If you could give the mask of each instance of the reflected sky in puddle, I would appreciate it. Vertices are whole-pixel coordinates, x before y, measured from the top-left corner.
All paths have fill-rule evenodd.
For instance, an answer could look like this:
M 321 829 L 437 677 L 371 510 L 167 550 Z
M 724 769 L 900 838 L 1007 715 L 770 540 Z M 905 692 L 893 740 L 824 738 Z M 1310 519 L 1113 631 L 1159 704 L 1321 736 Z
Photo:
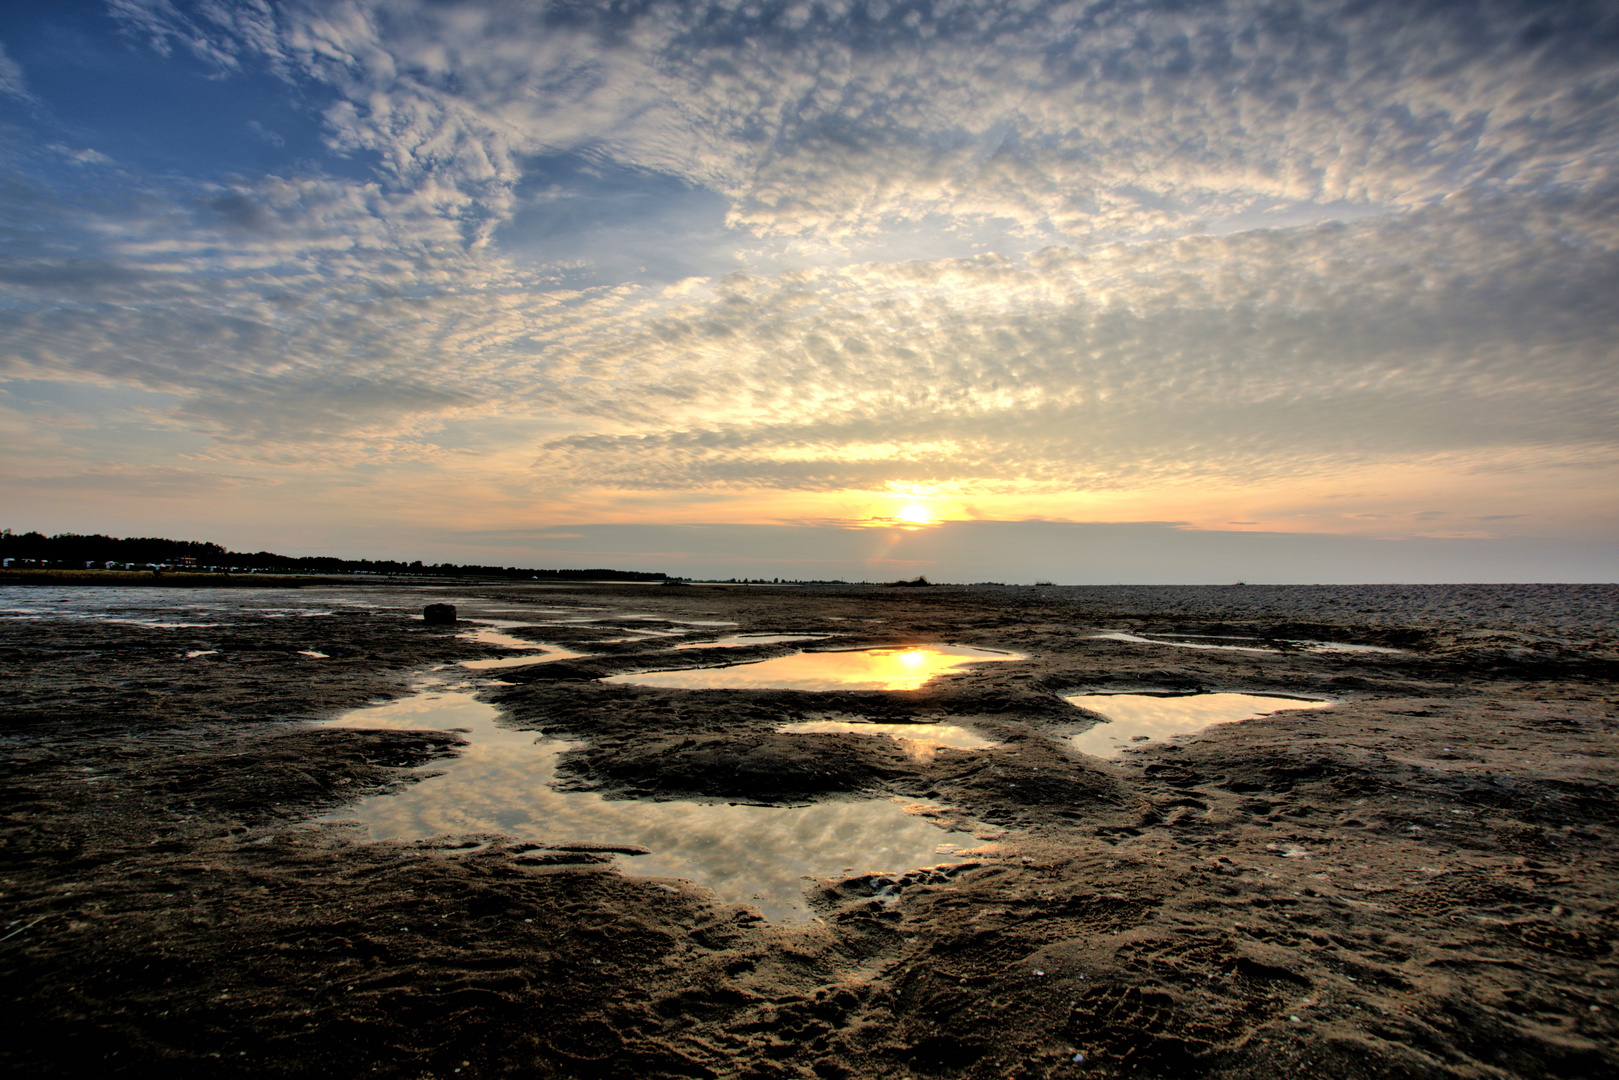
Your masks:
M 675 671 L 633 673 L 606 678 L 603 682 L 680 689 L 784 689 L 814 691 L 855 690 L 915 690 L 934 677 L 974 663 L 1025 659 L 1019 654 L 958 646 L 921 646 L 830 652 L 807 652 L 752 663 Z
M 1407 652 L 1407 650 L 1390 647 L 1348 643 L 1309 641 L 1293 641 L 1288 643 L 1309 652 L 1322 653 L 1366 653 L 1399 654 Z
M 545 626 L 575 628 L 594 627 L 606 630 L 622 630 L 626 636 L 601 639 L 604 643 L 625 643 L 647 640 L 659 637 L 675 637 L 691 632 L 683 627 L 717 628 L 737 625 L 731 621 L 672 618 L 654 614 L 632 612 L 611 614 L 570 615 L 562 618 L 537 619 L 527 622 L 511 622 L 501 623 L 491 620 L 480 620 L 492 626 Z M 675 629 L 636 626 L 632 624 L 644 622 L 662 622 L 671 624 Z M 582 608 L 577 611 L 608 611 L 600 608 Z M 506 611 L 512 609 L 484 609 Z
M 1159 645 L 1204 650 L 1274 653 L 1282 650 L 1273 646 L 1259 643 L 1263 639 L 1230 635 L 1141 635 L 1120 631 L 1109 631 L 1089 636 L 1094 640 L 1111 640 L 1137 644 Z M 1365 653 L 1400 654 L 1406 650 L 1380 646 L 1333 642 L 1276 639 L 1286 646 L 1299 651 L 1314 653 Z M 1248 641 L 1257 643 L 1246 645 L 1215 643 L 1217 641 Z
M 524 650 L 543 649 L 540 644 L 502 632 L 506 629 L 512 629 L 534 624 L 508 621 L 480 620 L 480 625 L 458 633 L 455 637 L 490 646 Z
M 991 748 L 999 744 L 966 727 L 946 724 L 896 724 L 818 720 L 786 724 L 777 729 L 784 733 L 847 733 L 888 736 L 898 743 L 914 760 L 931 761 L 939 748 L 970 750 Z
M 744 634 L 734 635 L 711 642 L 694 642 L 675 645 L 676 650 L 722 648 L 822 640 L 830 635 L 806 633 L 804 634 Z
M 585 654 L 551 645 L 544 645 L 501 632 L 505 629 L 533 625 L 524 623 L 481 620 L 486 624 L 455 635 L 460 638 L 495 647 L 501 647 L 517 651 L 521 655 L 459 662 L 460 666 L 472 670 L 493 670 L 580 658 Z
M 1263 652 L 1271 652 L 1275 650 L 1256 645 L 1238 645 L 1174 640 L 1142 636 L 1123 632 L 1106 632 L 1092 635 L 1092 639 L 1103 640 L 1111 640 L 1139 644 L 1161 645 L 1204 650 Z
M 458 662 L 459 666 L 471 670 L 485 671 L 536 665 L 563 660 L 580 658 L 586 655 L 578 652 L 549 646 L 541 655 L 531 651 L 518 656 Z
M 496 725 L 497 710 L 463 689 L 435 685 L 412 697 L 353 712 L 321 726 L 443 730 L 463 729 L 469 742 L 457 758 L 434 762 L 426 768 L 443 774 L 367 798 L 325 820 L 361 822 L 373 838 L 412 841 L 447 835 L 499 834 L 550 847 L 589 844 L 647 848 L 651 854 L 614 857 L 619 870 L 636 875 L 682 878 L 712 890 L 722 901 L 749 903 L 773 922 L 806 921 L 810 914 L 802 896 L 803 876 L 836 877 L 868 872 L 898 872 L 955 861 L 948 834 L 894 800 L 837 801 L 796 808 L 605 799 L 591 792 L 558 792 L 551 788 L 559 755 L 576 745 Z
M 1076 750 L 1097 757 L 1117 757 L 1122 750 L 1136 743 L 1169 739 L 1175 735 L 1198 731 L 1212 724 L 1240 721 L 1279 711 L 1325 707 L 1333 703 L 1275 696 L 1226 693 L 1183 695 L 1125 694 L 1091 694 L 1064 696 L 1067 702 L 1106 716 L 1109 720 L 1070 738 L 1070 745 Z

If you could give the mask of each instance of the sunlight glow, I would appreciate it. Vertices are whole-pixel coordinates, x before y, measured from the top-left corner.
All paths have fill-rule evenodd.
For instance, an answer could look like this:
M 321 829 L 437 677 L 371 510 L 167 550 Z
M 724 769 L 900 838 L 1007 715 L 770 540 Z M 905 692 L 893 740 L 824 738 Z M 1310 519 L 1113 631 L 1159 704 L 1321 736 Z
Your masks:
M 977 663 L 1023 660 L 1022 654 L 961 646 L 942 645 L 829 652 L 808 652 L 751 663 L 707 668 L 630 673 L 607 677 L 602 682 L 681 689 L 755 689 L 764 688 L 821 691 L 864 689 L 892 691 L 914 691 L 934 678 Z
M 924 525 L 936 523 L 936 519 L 927 506 L 919 502 L 911 502 L 902 506 L 897 512 L 895 516 L 899 521 L 914 525 Z

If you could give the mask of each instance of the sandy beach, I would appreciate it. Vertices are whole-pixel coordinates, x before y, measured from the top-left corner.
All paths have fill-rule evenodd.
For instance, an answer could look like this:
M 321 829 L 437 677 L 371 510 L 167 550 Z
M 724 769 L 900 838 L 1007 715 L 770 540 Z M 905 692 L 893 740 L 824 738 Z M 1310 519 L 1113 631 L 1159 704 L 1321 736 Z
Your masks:
M 1619 965 L 1612 951 L 1619 911 L 1619 586 L 748 588 L 444 583 L 263 589 L 0 587 L 4 815 L 0 959 L 11 1022 L 0 1060 L 13 1075 L 753 1077 L 1599 1077 L 1619 1075 Z M 814 873 L 761 900 L 641 865 L 680 866 L 655 828 L 687 820 L 763 850 L 751 820 L 786 828 L 780 861 L 800 857 L 791 815 L 870 813 L 940 844 L 924 863 L 873 866 L 856 827 L 847 872 Z M 853 650 L 917 651 L 929 646 L 991 651 L 908 690 L 649 686 L 614 678 Z M 498 736 L 538 756 L 487 814 L 522 804 L 602 808 L 613 828 L 527 818 L 522 828 L 375 838 L 364 814 L 419 803 L 414 820 L 485 820 L 469 794 L 436 800 Z M 1094 757 L 1073 741 L 1107 720 L 1103 696 L 1134 693 L 1268 696 L 1280 711 Z M 484 717 L 460 730 L 362 721 L 433 696 Z M 424 625 L 423 605 L 455 603 L 456 625 Z M 962 746 L 902 741 L 943 725 Z

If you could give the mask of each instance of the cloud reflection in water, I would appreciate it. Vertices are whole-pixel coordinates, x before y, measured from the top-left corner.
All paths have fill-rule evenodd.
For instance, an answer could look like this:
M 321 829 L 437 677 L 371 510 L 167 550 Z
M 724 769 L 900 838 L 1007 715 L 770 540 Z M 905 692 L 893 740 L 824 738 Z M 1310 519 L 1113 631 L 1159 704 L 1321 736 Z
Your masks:
M 810 916 L 802 896 L 803 876 L 836 877 L 871 871 L 898 872 L 957 860 L 938 851 L 949 835 L 894 800 L 838 801 L 793 808 L 609 799 L 592 792 L 559 792 L 551 788 L 558 758 L 574 744 L 496 725 L 498 711 L 465 689 L 437 686 L 412 697 L 351 713 L 329 723 L 333 726 L 467 731 L 468 744 L 456 759 L 432 765 L 443 773 L 387 794 L 368 797 L 328 819 L 364 823 L 373 839 L 411 841 L 447 835 L 499 834 L 547 846 L 587 844 L 646 847 L 651 854 L 618 859 L 620 870 L 637 875 L 684 878 L 714 891 L 721 901 L 749 903 L 773 922 L 804 921 Z

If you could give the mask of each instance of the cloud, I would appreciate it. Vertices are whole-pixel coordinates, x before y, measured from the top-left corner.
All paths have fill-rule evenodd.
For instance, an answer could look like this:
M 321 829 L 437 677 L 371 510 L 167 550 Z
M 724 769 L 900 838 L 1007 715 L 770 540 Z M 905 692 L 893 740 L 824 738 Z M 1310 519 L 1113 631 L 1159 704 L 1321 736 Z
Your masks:
M 5 484 L 15 489 L 38 489 L 54 493 L 114 495 L 120 498 L 145 497 L 161 499 L 215 496 L 264 487 L 265 481 L 257 477 L 205 471 L 182 467 L 150 465 L 146 466 L 107 465 L 56 475 L 14 477 Z
M 615 337 L 597 336 L 596 352 L 579 357 L 608 393 L 585 406 L 632 431 L 555 439 L 541 451 L 545 469 L 587 469 L 591 483 L 658 486 L 700 482 L 833 489 L 890 480 L 941 481 L 949 477 L 1109 487 L 1168 475 L 1248 477 L 1435 454 L 1522 453 L 1553 447 L 1613 447 L 1605 414 L 1616 404 L 1607 360 L 1619 313 L 1598 284 L 1618 269 L 1613 250 L 1570 250 L 1557 240 L 1523 235 L 1504 245 L 1500 222 L 1465 209 L 1439 208 L 1395 221 L 1181 240 L 1084 252 L 1050 249 L 1026 260 L 984 259 L 852 268 L 773 279 L 746 278 L 720 283 L 710 301 L 668 310 L 640 326 L 619 318 Z
M 408 0 L 312 5 L 201 5 L 189 16 L 165 0 L 120 0 L 114 11 L 158 48 L 178 43 L 225 69 L 248 56 L 337 88 L 342 99 L 326 114 L 334 146 L 377 153 L 395 184 L 437 184 L 443 207 L 480 239 L 508 214 L 524 156 L 584 151 L 720 193 L 733 202 L 732 221 L 778 244 L 833 245 L 929 218 L 991 223 L 1044 239 L 1144 235 L 1314 202 L 1408 208 L 1466 186 L 1586 185 L 1611 173 L 1612 161 L 1591 157 L 1592 136 L 1613 132 L 1614 17 L 1596 5 L 1572 5 L 1549 15 L 1540 5 L 1280 5 L 1043 4 L 841 5 L 798 16 L 794 7 L 646 3 L 627 13 L 569 5 L 437 4 Z
M 23 70 L 17 62 L 8 55 L 3 45 L 0 45 L 0 95 L 8 96 L 25 101 L 33 101 L 33 95 L 28 91 Z
M 275 62 L 283 59 L 280 44 L 281 28 L 276 6 L 268 0 L 205 0 L 188 4 L 181 0 L 107 0 L 108 13 L 121 22 L 126 34 L 141 41 L 160 55 L 168 56 L 177 46 L 221 73 L 241 70 L 243 54 L 257 54 Z
M 222 93 L 257 71 L 320 107 L 328 146 L 354 165 L 350 176 L 280 157 L 253 175 L 152 175 L 107 159 L 64 180 L 62 154 L 19 154 L 0 182 L 0 376 L 158 390 L 178 402 L 154 421 L 199 438 L 210 461 L 313 470 L 450 466 L 470 452 L 451 431 L 500 425 L 499 480 L 515 489 L 652 493 L 869 490 L 928 484 L 962 494 L 1118 490 L 1176 482 L 1261 484 L 1425 461 L 1462 471 L 1612 470 L 1619 237 L 1619 24 L 1605 5 L 1264 3 L 595 5 L 352 0 L 239 3 L 115 0 L 110 9 L 146 56 L 199 61 Z M 23 87 L 19 67 L 0 53 L 0 87 Z
M 368 459 L 435 453 L 425 437 L 448 418 L 541 408 L 573 429 L 544 443 L 539 467 L 557 483 L 671 490 L 703 485 L 828 490 L 910 481 L 1112 488 L 1178 475 L 1249 479 L 1413 457 L 1577 453 L 1612 444 L 1611 346 L 1619 316 L 1603 285 L 1619 274 L 1619 253 L 1600 243 L 1606 204 L 1539 207 L 1558 232 L 1502 223 L 1493 206 L 1461 200 L 1395 218 L 1093 248 L 1049 248 L 1023 258 L 985 257 L 730 276 L 670 296 L 646 287 L 535 291 L 518 270 L 424 247 L 409 256 L 365 231 L 375 220 L 352 188 L 277 183 L 233 190 L 163 214 L 189 215 L 188 243 L 128 244 L 89 263 L 40 255 L 18 270 L 19 278 L 83 301 L 22 313 L 9 331 L 7 356 L 15 374 L 78 373 L 183 394 L 177 417 L 227 446 L 275 445 L 275 454 L 330 453 L 336 439 Z M 408 292 L 437 276 L 427 296 Z

